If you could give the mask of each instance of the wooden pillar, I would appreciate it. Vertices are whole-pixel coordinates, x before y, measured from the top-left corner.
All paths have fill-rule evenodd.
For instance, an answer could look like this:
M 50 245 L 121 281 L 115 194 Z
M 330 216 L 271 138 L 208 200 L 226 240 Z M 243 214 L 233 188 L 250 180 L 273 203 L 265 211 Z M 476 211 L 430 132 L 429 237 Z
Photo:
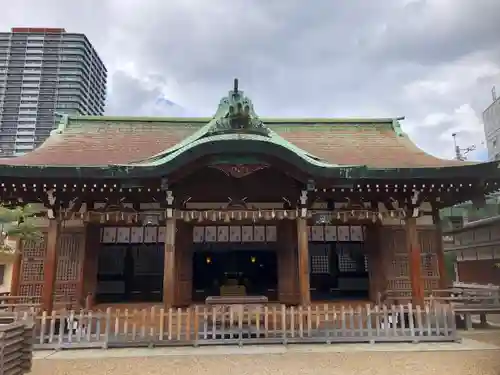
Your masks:
M 433 219 L 435 226 L 435 232 L 434 230 L 435 238 L 435 249 L 437 257 L 437 262 L 439 277 L 439 289 L 444 289 L 448 288 L 449 284 L 449 276 L 447 272 L 446 264 L 445 259 L 443 239 L 442 224 L 441 219 L 439 215 L 439 210 L 433 208 Z
M 163 303 L 166 309 L 175 305 L 176 289 L 175 280 L 176 282 L 176 263 L 175 265 L 176 251 L 175 243 L 176 235 L 176 221 L 175 217 L 170 217 L 166 219 L 165 247 L 164 266 L 163 295 Z
M 193 225 L 180 220 L 176 226 L 177 230 L 175 244 L 175 251 L 176 255 L 175 260 L 175 286 L 176 294 L 174 304 L 177 307 L 182 307 L 189 306 L 192 302 L 192 284 L 193 262 L 192 248 L 193 238 Z
M 303 307 L 304 306 L 310 305 L 311 301 L 310 294 L 310 286 L 309 263 L 308 237 L 307 226 L 307 219 L 303 217 L 300 217 L 295 220 L 297 220 L 297 229 L 298 251 L 298 264 L 300 303 Z
M 379 302 L 379 296 L 382 296 L 386 289 L 386 270 L 384 262 L 384 257 L 381 239 L 381 232 L 382 226 L 373 224 L 366 227 L 366 237 L 365 244 L 368 260 L 369 288 L 370 300 L 374 302 Z
M 44 268 L 44 280 L 41 300 L 42 308 L 45 312 L 51 313 L 53 309 L 53 301 L 57 269 L 57 255 L 59 243 L 60 231 L 61 226 L 59 219 L 50 219 L 48 229 L 46 244 L 46 252 Z
M 11 283 L 11 287 L 10 294 L 13 296 L 19 296 L 21 270 L 22 262 L 22 257 L 23 245 L 21 239 L 16 239 L 16 244 L 15 246 L 16 250 L 14 259 L 13 263 Z
M 277 227 L 277 258 L 278 290 L 278 301 L 283 304 L 287 304 L 294 305 L 299 303 L 298 282 L 297 246 L 295 224 L 293 221 L 287 220 L 279 220 Z
M 100 226 L 92 223 L 86 223 L 84 231 L 84 250 L 83 265 L 81 273 L 79 296 L 83 306 L 87 308 L 91 308 L 95 301 L 95 295 L 97 287 L 98 261 L 98 257 L 100 246 Z
M 414 305 L 424 306 L 424 288 L 421 267 L 421 253 L 420 244 L 418 236 L 416 218 L 412 217 L 408 217 L 405 221 L 406 241 L 409 257 L 408 255 L 410 279 L 412 292 L 412 300 Z

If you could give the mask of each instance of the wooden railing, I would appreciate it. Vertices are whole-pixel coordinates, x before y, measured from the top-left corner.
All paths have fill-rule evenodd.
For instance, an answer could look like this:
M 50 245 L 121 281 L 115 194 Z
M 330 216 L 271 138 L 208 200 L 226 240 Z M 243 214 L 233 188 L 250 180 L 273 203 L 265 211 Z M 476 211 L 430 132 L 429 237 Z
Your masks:
M 6 293 L 0 296 L 0 312 L 13 311 L 40 311 L 42 307 L 40 301 L 40 297 L 26 296 L 14 296 L 9 293 Z M 63 309 L 78 308 L 80 305 L 87 306 L 87 299 L 81 303 L 75 299 L 64 296 L 54 296 L 54 309 L 58 310 Z
M 448 289 L 434 291 L 432 296 L 433 300 L 437 302 L 450 304 L 457 315 L 457 325 L 467 330 L 472 328 L 472 316 L 479 315 L 481 325 L 484 326 L 488 325 L 487 316 L 493 314 L 500 314 L 500 286 L 463 283 L 454 283 L 452 287 Z
M 254 344 L 330 343 L 345 342 L 392 342 L 453 341 L 458 340 L 453 311 L 447 305 L 421 308 L 409 304 L 387 307 L 369 306 L 353 308 L 328 305 L 309 307 L 287 307 L 283 305 L 236 305 L 200 306 L 184 309 L 169 309 L 113 310 L 109 308 L 105 311 L 61 311 L 35 316 L 37 324 L 35 347 L 50 349 L 107 347 L 129 347 L 142 346 L 231 344 L 235 345 Z M 18 320 L 29 318 L 29 312 L 13 313 Z

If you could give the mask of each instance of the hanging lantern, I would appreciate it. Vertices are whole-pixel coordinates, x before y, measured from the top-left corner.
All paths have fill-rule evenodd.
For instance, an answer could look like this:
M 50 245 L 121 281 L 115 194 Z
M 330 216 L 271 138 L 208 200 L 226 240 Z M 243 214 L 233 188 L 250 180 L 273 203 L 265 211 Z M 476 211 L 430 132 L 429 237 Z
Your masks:
M 272 209 L 271 213 L 271 217 L 273 220 L 276 216 L 276 213 L 274 209 Z
M 229 213 L 226 213 L 224 218 L 224 222 L 229 223 L 231 220 Z

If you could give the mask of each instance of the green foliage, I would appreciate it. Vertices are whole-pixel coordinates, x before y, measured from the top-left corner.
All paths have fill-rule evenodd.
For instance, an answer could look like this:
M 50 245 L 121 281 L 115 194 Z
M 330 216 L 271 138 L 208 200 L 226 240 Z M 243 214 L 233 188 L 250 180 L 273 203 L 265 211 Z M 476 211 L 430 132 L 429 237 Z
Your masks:
M 41 234 L 38 229 L 34 224 L 34 217 L 37 213 L 30 205 L 22 206 L 11 208 L 0 206 L 0 226 L 1 230 L 0 237 L 0 253 L 14 253 L 16 249 L 12 248 L 8 242 L 8 239 L 13 237 L 23 240 L 36 240 L 40 238 Z

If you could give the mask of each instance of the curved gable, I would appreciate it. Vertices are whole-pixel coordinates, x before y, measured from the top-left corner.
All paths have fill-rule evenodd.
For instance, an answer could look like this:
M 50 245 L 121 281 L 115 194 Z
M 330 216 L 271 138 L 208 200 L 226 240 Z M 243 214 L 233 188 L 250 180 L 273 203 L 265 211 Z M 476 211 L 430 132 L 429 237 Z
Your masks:
M 442 160 L 427 154 L 416 147 L 400 129 L 398 119 L 315 119 L 295 120 L 261 119 L 256 114 L 251 100 L 240 91 L 235 79 L 235 87 L 221 101 L 214 117 L 209 119 L 198 118 L 192 119 L 80 117 L 70 118 L 64 115 L 59 127 L 40 148 L 26 155 L 16 158 L 0 160 L 0 164 L 15 166 L 65 167 L 94 167 L 115 169 L 132 168 L 146 169 L 158 168 L 171 171 L 174 165 L 182 166 L 184 162 L 192 161 L 195 156 L 200 158 L 216 154 L 229 153 L 239 154 L 246 153 L 267 154 L 293 163 L 305 171 L 327 176 L 332 169 L 353 167 L 381 169 L 441 167 L 464 164 L 456 161 Z

